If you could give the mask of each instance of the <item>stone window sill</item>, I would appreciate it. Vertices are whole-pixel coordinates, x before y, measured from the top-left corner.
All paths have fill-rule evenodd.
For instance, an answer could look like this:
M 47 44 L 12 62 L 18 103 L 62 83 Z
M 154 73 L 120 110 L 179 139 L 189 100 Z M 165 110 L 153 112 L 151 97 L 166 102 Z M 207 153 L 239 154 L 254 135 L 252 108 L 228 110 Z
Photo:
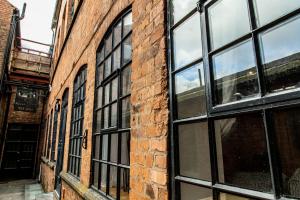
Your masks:
M 103 196 L 99 193 L 94 190 L 94 189 L 84 186 L 78 179 L 71 175 L 65 172 L 61 172 L 60 175 L 63 181 L 67 184 L 74 190 L 83 198 L 87 200 L 105 200 L 109 199 Z
M 52 161 L 51 161 L 45 157 L 43 155 L 41 158 L 42 162 L 46 164 L 50 169 L 54 170 L 54 169 L 56 165 L 56 163 Z

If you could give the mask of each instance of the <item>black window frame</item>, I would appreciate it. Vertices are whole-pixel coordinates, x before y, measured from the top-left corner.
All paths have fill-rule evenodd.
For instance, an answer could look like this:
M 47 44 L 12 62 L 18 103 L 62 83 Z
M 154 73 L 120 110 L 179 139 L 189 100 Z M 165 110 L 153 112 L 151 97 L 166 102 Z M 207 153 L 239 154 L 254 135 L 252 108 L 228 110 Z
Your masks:
M 68 165 L 67 172 L 78 179 L 80 178 L 81 172 L 82 150 L 82 143 L 84 127 L 85 102 L 86 96 L 87 69 L 87 65 L 83 65 L 77 73 L 74 80 L 73 85 L 72 111 L 71 125 L 70 129 L 69 142 Z M 78 108 L 82 109 L 79 114 Z M 81 80 L 83 75 L 84 80 Z M 75 135 L 74 132 L 78 132 Z M 83 94 L 79 93 L 82 92 Z
M 51 138 L 52 134 L 51 136 L 52 130 L 52 126 L 53 114 L 53 110 L 52 108 L 49 118 L 48 116 L 49 122 L 48 120 L 49 124 L 48 131 L 48 136 L 47 147 L 46 158 L 50 160 L 51 143 Z
M 124 42 L 132 36 L 132 29 L 124 35 L 124 18 L 132 14 L 131 8 L 128 8 L 117 17 L 108 29 L 97 50 L 96 66 L 95 87 L 94 95 L 95 94 L 94 104 L 93 131 L 91 167 L 90 186 L 91 188 L 106 198 L 111 199 L 120 199 L 120 176 L 121 170 L 127 170 L 129 174 L 130 165 L 121 164 L 121 143 L 122 135 L 128 134 L 130 141 L 130 126 L 122 129 L 122 101 L 128 99 L 130 100 L 131 92 L 128 94 L 122 95 L 122 72 L 129 68 L 131 72 L 132 57 L 129 62 L 123 63 L 123 46 Z M 114 166 L 117 170 L 117 185 L 116 198 L 110 196 L 109 190 L 110 168 Z M 117 162 L 110 161 L 111 137 L 113 135 L 118 135 Z M 112 86 L 109 86 L 109 102 L 105 104 L 105 86 L 111 84 L 115 80 L 117 80 L 117 96 L 116 100 L 112 100 Z M 107 146 L 107 160 L 101 160 L 102 148 L 101 142 L 104 135 L 106 135 L 108 143 Z M 121 39 L 116 46 L 114 43 L 114 28 L 121 22 Z M 105 192 L 100 189 L 102 175 L 101 170 L 102 165 L 106 165 L 106 190 Z M 120 67 L 113 71 L 114 60 L 113 55 L 119 47 L 120 49 Z M 111 113 L 112 111 L 111 106 L 114 104 L 118 105 L 117 106 L 116 126 L 111 126 Z M 111 36 L 112 38 L 112 50 L 105 56 L 105 41 Z M 104 67 L 106 60 L 110 57 L 112 58 L 110 74 L 105 77 L 105 67 Z M 95 159 L 95 143 L 96 137 L 100 137 L 99 159 Z M 94 171 L 95 163 L 99 165 L 97 182 L 99 186 L 95 186 L 93 182 L 94 178 Z M 108 120 L 109 128 L 104 128 L 104 109 L 109 108 Z M 102 90 L 101 106 L 97 105 L 97 95 L 98 89 Z M 101 112 L 100 130 L 97 131 L 97 112 Z M 104 55 L 103 59 L 99 62 L 100 52 L 103 48 Z M 103 77 L 99 77 L 99 68 L 103 66 Z M 128 144 L 128 148 L 130 149 L 130 144 Z M 130 189 L 128 187 L 128 194 Z
M 58 117 L 59 111 L 55 109 L 53 121 L 53 126 L 52 137 L 51 152 L 51 161 L 55 162 L 56 161 L 55 158 L 56 142 L 57 133 Z
M 288 199 L 293 197 L 285 196 L 282 192 L 281 178 L 280 171 L 281 171 L 276 146 L 276 139 L 272 131 L 273 127 L 273 119 L 271 112 L 280 109 L 298 108 L 300 105 L 300 89 L 268 94 L 265 85 L 263 66 L 259 41 L 259 34 L 300 15 L 300 8 L 295 10 L 261 26 L 257 24 L 253 0 L 247 0 L 249 14 L 250 16 L 250 32 L 214 50 L 210 47 L 210 37 L 208 13 L 208 8 L 220 0 L 200 0 L 190 12 L 185 14 L 180 20 L 173 24 L 172 9 L 172 0 L 167 0 L 168 38 L 168 58 L 169 80 L 170 110 L 170 154 L 170 189 L 171 199 L 180 200 L 180 182 L 198 186 L 204 188 L 212 189 L 212 199 L 218 199 L 221 192 L 238 195 L 244 197 L 262 199 Z M 272 194 L 246 189 L 239 188 L 238 186 L 231 186 L 224 184 L 218 183 L 218 171 L 216 150 L 214 126 L 214 121 L 218 119 L 224 119 L 250 113 L 257 112 L 262 113 L 267 145 L 272 181 L 273 192 Z M 222 105 L 216 105 L 213 84 L 212 56 L 249 39 L 253 41 L 256 66 L 259 85 L 259 92 L 257 97 Z M 185 177 L 179 175 L 179 170 L 177 130 L 177 126 L 196 122 L 208 122 L 209 139 L 212 181 L 207 181 Z M 175 75 L 203 61 L 205 77 L 206 89 L 205 89 L 207 108 L 207 115 L 205 115 L 181 119 L 176 119 L 177 110 L 176 105 L 175 82 Z M 198 11 L 200 14 L 200 24 L 202 36 L 202 46 L 203 54 L 198 56 L 201 58 L 177 69 L 175 69 L 173 37 L 173 31 Z

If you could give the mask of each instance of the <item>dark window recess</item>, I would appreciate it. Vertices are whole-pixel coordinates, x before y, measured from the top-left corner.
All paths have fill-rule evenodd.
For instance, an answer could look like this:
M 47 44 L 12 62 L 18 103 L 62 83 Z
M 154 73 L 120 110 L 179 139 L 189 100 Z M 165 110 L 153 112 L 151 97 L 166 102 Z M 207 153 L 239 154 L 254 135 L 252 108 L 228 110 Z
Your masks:
M 131 64 L 132 48 L 131 44 L 132 26 L 132 13 L 129 11 L 122 15 L 110 29 L 106 35 L 105 39 L 101 43 L 97 52 L 96 82 L 94 119 L 93 140 L 92 178 L 92 187 L 110 198 L 125 200 L 129 198 L 129 163 L 130 141 L 130 112 L 131 106 L 130 99 L 131 77 Z
M 58 112 L 56 109 L 54 113 L 53 128 L 52 137 L 51 152 L 51 161 L 55 161 L 55 156 L 56 142 L 57 130 L 58 116 Z
M 51 144 L 51 140 L 52 126 L 53 114 L 53 110 L 51 110 L 51 113 L 49 118 L 48 116 L 49 121 L 48 128 L 48 135 L 47 139 L 48 137 L 47 146 L 47 151 L 46 155 L 47 159 L 51 159 L 48 157 L 50 156 Z
M 86 84 L 87 68 L 85 65 L 80 71 L 77 75 L 74 82 L 73 103 L 72 114 L 71 129 L 69 149 L 68 168 L 68 172 L 73 175 L 77 177 L 80 177 L 81 162 L 81 156 L 82 140 L 83 134 L 84 112 L 85 106 Z
M 283 1 L 279 0 L 208 0 L 204 1 L 194 0 L 168 0 L 169 61 L 171 126 L 171 199 L 175 200 L 206 199 L 223 200 L 234 199 L 261 199 L 300 198 L 300 147 L 299 143 L 300 113 L 300 2 L 296 0 Z
M 17 87 L 16 95 L 14 105 L 14 109 L 15 111 L 32 112 L 36 112 L 38 107 L 39 99 L 39 90 L 23 87 Z

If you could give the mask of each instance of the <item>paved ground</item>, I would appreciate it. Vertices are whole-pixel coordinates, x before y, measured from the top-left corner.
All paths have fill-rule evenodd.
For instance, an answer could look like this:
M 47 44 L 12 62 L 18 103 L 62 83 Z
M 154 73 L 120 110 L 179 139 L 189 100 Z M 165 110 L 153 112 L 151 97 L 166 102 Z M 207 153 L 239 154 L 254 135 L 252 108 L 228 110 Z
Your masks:
M 36 180 L 16 180 L 18 181 L 0 182 L 0 200 L 53 200 L 53 193 L 44 193 L 42 188 L 40 184 L 38 184 Z

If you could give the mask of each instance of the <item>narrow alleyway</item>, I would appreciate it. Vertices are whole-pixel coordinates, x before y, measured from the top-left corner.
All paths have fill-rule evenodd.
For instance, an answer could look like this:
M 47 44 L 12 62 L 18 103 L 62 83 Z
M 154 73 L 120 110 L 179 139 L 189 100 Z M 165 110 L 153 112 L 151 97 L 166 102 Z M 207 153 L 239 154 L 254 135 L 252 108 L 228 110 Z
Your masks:
M 42 188 L 40 184 L 38 184 L 36 180 L 26 179 L 28 180 L 19 180 L 7 182 L 0 182 L 0 200 L 52 200 L 53 198 L 53 193 L 44 193 Z

